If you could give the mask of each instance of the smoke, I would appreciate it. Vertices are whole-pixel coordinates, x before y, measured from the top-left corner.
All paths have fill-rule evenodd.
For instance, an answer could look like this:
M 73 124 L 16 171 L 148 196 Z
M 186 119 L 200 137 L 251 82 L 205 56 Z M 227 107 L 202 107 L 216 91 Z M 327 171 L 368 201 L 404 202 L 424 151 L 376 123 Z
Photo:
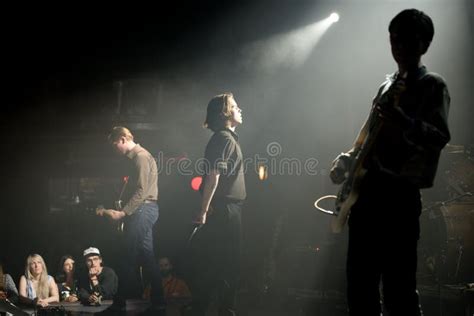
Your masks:
M 241 58 L 238 63 L 240 68 L 246 70 L 253 70 L 258 72 L 271 73 L 279 69 L 295 69 L 302 66 L 308 58 L 315 47 L 332 23 L 328 18 L 296 30 L 274 36 L 268 39 L 256 41 L 248 44 L 241 49 Z

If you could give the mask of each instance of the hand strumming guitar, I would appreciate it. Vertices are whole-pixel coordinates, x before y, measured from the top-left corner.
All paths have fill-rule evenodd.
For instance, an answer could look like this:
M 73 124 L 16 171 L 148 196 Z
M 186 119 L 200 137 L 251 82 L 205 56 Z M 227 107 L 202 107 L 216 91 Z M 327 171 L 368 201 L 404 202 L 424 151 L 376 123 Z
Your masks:
M 126 216 L 125 212 L 112 209 L 97 208 L 96 210 L 96 214 L 99 216 L 107 216 L 111 219 L 115 221 L 117 221 L 125 217 Z
M 350 151 L 347 153 L 342 153 L 336 157 L 332 163 L 330 174 L 330 178 L 334 184 L 340 184 L 344 182 L 347 178 L 349 173 L 356 154 L 358 150 L 356 151 Z

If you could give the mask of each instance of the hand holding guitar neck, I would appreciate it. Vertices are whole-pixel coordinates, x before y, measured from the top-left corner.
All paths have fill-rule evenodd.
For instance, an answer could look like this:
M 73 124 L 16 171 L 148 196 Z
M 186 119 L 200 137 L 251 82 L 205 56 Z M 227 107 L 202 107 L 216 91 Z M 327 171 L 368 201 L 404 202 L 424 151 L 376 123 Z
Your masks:
M 387 93 L 390 93 L 389 97 L 392 101 L 392 106 L 395 107 L 399 107 L 400 100 L 401 96 L 406 90 L 406 84 L 407 72 L 403 72 L 398 74 L 393 83 L 389 88 L 389 92 Z
M 386 93 L 386 98 L 384 98 L 387 102 L 381 102 L 376 105 L 376 110 L 379 118 L 392 124 L 397 125 L 403 128 L 403 129 L 408 128 L 413 125 L 413 120 L 408 116 L 400 106 L 400 100 L 403 94 L 407 90 L 406 83 L 407 72 L 398 75 Z
M 96 215 L 101 216 L 106 216 L 113 220 L 119 220 L 126 216 L 125 212 L 111 209 L 106 209 L 102 206 L 100 206 L 96 208 Z

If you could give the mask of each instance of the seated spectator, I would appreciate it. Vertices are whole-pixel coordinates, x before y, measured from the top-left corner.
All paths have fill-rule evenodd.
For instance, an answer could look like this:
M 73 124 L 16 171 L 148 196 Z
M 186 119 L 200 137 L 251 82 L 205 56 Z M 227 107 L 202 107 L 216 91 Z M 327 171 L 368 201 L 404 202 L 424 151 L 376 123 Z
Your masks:
M 185 281 L 181 279 L 176 277 L 173 272 L 173 266 L 168 257 L 163 257 L 159 259 L 159 265 L 160 271 L 162 278 L 162 282 L 164 293 L 165 298 L 167 301 L 179 299 L 190 299 L 191 295 L 190 291 Z
M 60 297 L 61 301 L 70 302 L 74 302 L 78 301 L 77 290 L 77 281 L 75 278 L 75 262 L 72 256 L 66 255 L 61 258 L 58 271 L 59 271 L 55 278 L 58 285 Z
M 46 307 L 53 302 L 59 302 L 58 288 L 52 276 L 48 275 L 46 265 L 42 257 L 37 254 L 29 255 L 26 261 L 25 274 L 21 276 L 19 284 L 19 298 L 20 302 L 30 305 L 34 305 L 42 307 Z
M 167 307 L 166 312 L 168 316 L 176 316 L 187 315 L 189 312 L 188 308 L 191 301 L 191 293 L 185 281 L 175 276 L 173 272 L 173 265 L 168 257 L 161 257 L 159 260 L 159 265 L 165 299 L 166 299 Z M 149 284 L 145 289 L 143 295 L 143 299 L 150 299 L 151 288 Z
M 78 276 L 79 298 L 82 303 L 88 305 L 100 305 L 102 300 L 108 300 L 113 299 L 113 297 L 117 291 L 118 283 L 118 278 L 115 272 L 111 268 L 102 266 L 102 258 L 99 249 L 92 247 L 85 250 L 83 254 L 84 256 L 87 270 Z
M 9 274 L 5 274 L 4 271 L 3 264 L 0 260 L 0 300 L 3 301 L 7 300 L 15 304 L 18 300 L 18 291 L 16 286 L 12 278 Z

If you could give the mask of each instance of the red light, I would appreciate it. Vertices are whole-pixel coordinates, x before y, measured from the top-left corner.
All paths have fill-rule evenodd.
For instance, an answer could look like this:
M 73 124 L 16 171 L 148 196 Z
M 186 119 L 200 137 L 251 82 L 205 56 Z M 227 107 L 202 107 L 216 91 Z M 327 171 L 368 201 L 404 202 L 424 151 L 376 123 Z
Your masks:
M 198 191 L 200 187 L 203 180 L 201 176 L 196 176 L 198 177 L 194 177 L 191 181 L 191 186 L 193 190 Z
M 123 182 L 126 183 L 128 183 L 129 176 L 124 176 L 123 178 Z

